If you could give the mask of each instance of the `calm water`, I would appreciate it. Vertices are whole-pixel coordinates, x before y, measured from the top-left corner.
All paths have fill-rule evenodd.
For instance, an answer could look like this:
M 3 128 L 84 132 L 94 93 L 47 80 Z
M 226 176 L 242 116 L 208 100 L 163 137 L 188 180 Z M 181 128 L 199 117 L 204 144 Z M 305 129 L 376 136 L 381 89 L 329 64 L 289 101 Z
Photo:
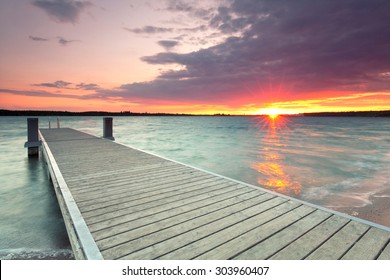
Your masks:
M 116 142 L 129 145 L 242 181 L 261 186 L 307 201 L 338 210 L 341 207 L 362 207 L 371 203 L 370 196 L 390 188 L 390 118 L 322 118 L 306 117 L 278 118 L 273 121 L 267 118 L 243 117 L 116 117 L 114 121 L 114 134 Z M 0 117 L 0 214 L 0 259 L 15 258 L 71 258 L 71 252 L 64 226 L 54 193 L 47 178 L 46 172 L 40 159 L 27 159 L 27 152 L 23 147 L 26 137 L 26 117 Z M 69 127 L 81 130 L 98 136 L 102 135 L 102 117 L 62 117 L 61 122 L 62 127 Z M 49 117 L 40 117 L 40 127 L 48 127 Z

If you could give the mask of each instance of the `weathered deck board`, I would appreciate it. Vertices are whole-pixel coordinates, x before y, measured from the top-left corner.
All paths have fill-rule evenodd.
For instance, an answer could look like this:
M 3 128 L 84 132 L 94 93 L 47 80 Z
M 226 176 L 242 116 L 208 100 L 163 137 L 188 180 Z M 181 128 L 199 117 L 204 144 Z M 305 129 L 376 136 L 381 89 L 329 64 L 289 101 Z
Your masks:
M 350 221 L 349 223 L 334 235 L 325 243 L 308 256 L 307 259 L 322 259 L 326 260 L 333 259 L 339 259 L 343 257 L 343 256 L 354 244 L 356 242 L 369 230 L 369 226 L 353 221 Z
M 381 249 L 384 248 L 390 237 L 390 232 L 387 236 L 382 234 L 381 231 L 375 228 L 370 228 L 368 232 L 357 242 L 354 245 L 341 259 L 358 259 L 362 260 L 369 259 L 373 259 L 377 257 Z
M 72 236 L 72 240 L 77 239 L 77 225 L 81 218 L 102 257 L 106 259 L 293 259 L 390 259 L 390 230 L 384 227 L 350 217 L 220 176 L 84 133 L 70 129 L 41 129 L 45 153 L 52 155 L 49 165 L 54 184 L 64 184 L 62 191 L 71 194 L 71 203 L 76 204 L 81 217 L 69 219 L 76 231 Z M 60 196 L 63 214 L 67 215 L 67 202 Z M 81 251 L 90 250 L 81 246 Z
M 228 207 L 242 202 L 242 201 L 247 200 L 259 195 L 257 192 L 251 191 L 243 193 L 242 190 L 238 190 L 231 192 L 226 192 L 217 196 L 207 199 L 191 203 L 171 210 L 177 210 L 176 213 L 169 210 L 158 212 L 145 216 L 139 217 L 131 221 L 131 228 L 124 228 L 119 224 L 96 231 L 94 235 L 95 235 L 97 241 L 102 240 L 101 244 L 107 244 L 107 247 L 111 247 L 115 245 L 111 240 L 123 238 L 127 235 L 133 235 L 134 231 L 138 231 L 143 235 L 152 232 L 150 228 L 160 227 L 158 229 L 164 229 L 202 216 Z M 93 231 L 93 225 L 90 226 L 91 230 Z
M 378 260 L 390 260 L 390 240 L 387 244 L 387 245 L 380 254 L 378 258 Z
M 235 259 L 267 259 L 274 254 L 292 242 L 300 237 L 305 233 L 309 231 L 317 225 L 325 220 L 331 216 L 332 214 L 317 210 L 313 212 L 282 230 L 242 253 L 235 257 Z
M 345 218 L 333 215 L 328 219 L 323 222 L 319 225 L 314 228 L 310 231 L 306 233 L 298 239 L 294 241 L 286 247 L 270 257 L 270 259 L 291 260 L 298 260 L 303 259 L 311 253 L 323 243 L 348 222 L 350 221 Z

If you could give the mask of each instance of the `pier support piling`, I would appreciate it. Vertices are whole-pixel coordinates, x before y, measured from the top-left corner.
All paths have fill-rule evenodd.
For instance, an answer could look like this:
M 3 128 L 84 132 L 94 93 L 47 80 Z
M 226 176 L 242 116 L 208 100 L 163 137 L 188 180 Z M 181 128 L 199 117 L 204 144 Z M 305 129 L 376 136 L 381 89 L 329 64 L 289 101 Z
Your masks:
M 103 138 L 112 140 L 116 140 L 115 139 L 113 136 L 113 118 L 111 117 L 104 117 L 103 120 Z
M 35 157 L 39 155 L 39 148 L 40 144 L 38 132 L 39 126 L 39 119 L 37 118 L 27 118 L 27 141 L 24 146 L 28 148 L 28 156 L 31 157 Z

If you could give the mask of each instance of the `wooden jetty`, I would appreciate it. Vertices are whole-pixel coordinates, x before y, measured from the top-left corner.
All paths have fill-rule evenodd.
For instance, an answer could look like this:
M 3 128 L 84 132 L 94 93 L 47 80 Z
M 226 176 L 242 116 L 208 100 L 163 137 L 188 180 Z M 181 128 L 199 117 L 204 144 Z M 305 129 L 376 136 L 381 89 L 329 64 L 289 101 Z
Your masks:
M 45 158 L 64 218 L 76 259 L 266 259 L 390 259 L 390 229 L 386 227 L 317 206 L 180 163 L 111 141 L 68 128 L 40 129 L 41 151 Z

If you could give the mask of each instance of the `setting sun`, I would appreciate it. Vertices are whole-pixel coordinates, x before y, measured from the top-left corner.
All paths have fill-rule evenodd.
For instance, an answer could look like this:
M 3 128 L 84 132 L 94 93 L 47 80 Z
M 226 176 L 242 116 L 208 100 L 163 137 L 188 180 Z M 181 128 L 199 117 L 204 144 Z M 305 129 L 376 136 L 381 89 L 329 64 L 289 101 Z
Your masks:
M 268 115 L 271 119 L 275 119 L 276 118 L 281 114 L 283 114 L 283 113 L 280 109 L 276 108 L 263 108 L 258 111 L 258 114 L 263 115 Z
M 272 119 L 273 119 L 277 118 L 279 114 L 276 112 L 272 112 L 274 113 L 269 113 L 268 116 Z

